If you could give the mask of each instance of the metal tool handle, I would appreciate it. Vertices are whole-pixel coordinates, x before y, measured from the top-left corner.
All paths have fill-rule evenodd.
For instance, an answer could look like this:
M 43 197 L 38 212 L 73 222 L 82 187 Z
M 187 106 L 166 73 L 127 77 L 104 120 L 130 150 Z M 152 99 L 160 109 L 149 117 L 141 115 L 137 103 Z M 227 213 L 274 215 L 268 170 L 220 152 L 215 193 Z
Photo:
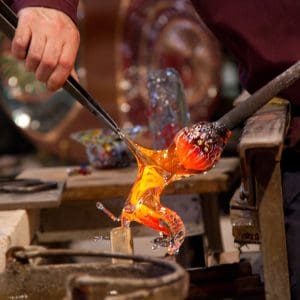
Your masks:
M 101 118 L 110 129 L 117 134 L 122 138 L 123 138 L 123 134 L 121 134 L 121 130 L 117 124 L 113 119 L 96 101 L 81 85 L 78 81 L 75 80 L 73 76 L 70 75 L 64 85 L 64 89 L 86 108 L 98 118 Z
M 250 96 L 244 101 L 233 109 L 228 112 L 220 118 L 217 122 L 222 125 L 229 129 L 232 129 L 237 126 L 251 116 L 264 105 L 274 97 L 291 85 L 300 78 L 300 60 L 265 85 Z
M 64 89 L 86 108 L 97 117 L 102 119 L 108 127 L 112 130 L 122 138 L 123 138 L 123 133 L 122 135 L 121 130 L 113 119 L 98 103 L 74 78 L 74 77 L 70 75 L 64 85 Z M 16 15 L 4 1 L 0 0 L 0 26 L 4 33 L 11 39 L 13 39 L 18 22 L 18 18 Z

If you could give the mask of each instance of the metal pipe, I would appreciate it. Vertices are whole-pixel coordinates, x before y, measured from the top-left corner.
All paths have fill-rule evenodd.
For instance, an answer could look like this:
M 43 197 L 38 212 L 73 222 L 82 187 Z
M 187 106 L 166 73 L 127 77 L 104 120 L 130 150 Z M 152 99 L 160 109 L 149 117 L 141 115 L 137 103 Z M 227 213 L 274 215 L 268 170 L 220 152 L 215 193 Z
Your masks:
M 300 76 L 300 60 L 258 90 L 244 101 L 221 117 L 217 122 L 222 125 L 231 130 L 237 126 L 251 116 L 264 105 L 274 97 L 298 80 Z

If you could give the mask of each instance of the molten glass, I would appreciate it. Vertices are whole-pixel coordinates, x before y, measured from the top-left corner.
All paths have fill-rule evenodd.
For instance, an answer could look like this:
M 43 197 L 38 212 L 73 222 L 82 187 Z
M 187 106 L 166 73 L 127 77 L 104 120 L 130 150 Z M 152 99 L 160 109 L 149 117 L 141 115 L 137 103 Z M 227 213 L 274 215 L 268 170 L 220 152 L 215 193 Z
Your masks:
M 173 254 L 177 253 L 185 237 L 185 227 L 180 217 L 173 211 L 161 205 L 160 200 L 160 196 L 164 188 L 172 182 L 181 178 L 194 174 L 203 172 L 211 168 L 220 157 L 222 151 L 230 135 L 230 131 L 224 127 L 216 123 L 201 122 L 191 126 L 180 130 L 169 147 L 163 150 L 154 150 L 145 148 L 130 141 L 129 147 L 137 159 L 138 167 L 138 172 L 137 177 L 122 211 L 121 220 L 123 226 L 129 226 L 130 222 L 135 221 L 149 227 L 162 233 L 164 238 L 160 241 L 165 245 L 167 240 L 168 253 Z
M 178 159 L 185 169 L 194 171 L 193 173 L 203 172 L 211 168 L 219 158 L 231 133 L 229 130 L 217 123 L 200 122 L 188 128 L 182 129 L 176 136 L 174 140 Z

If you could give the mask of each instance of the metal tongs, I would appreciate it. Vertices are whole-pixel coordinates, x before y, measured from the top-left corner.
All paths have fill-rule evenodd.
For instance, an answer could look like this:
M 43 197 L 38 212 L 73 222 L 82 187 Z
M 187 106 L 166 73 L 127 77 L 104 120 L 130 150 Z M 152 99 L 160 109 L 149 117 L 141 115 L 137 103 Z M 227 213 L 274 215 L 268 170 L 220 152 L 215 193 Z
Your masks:
M 113 119 L 83 87 L 70 75 L 64 85 L 64 89 L 69 92 L 72 96 L 86 108 L 97 117 L 102 119 L 109 128 L 123 139 L 124 135 L 119 127 Z M 16 14 L 11 10 L 9 6 L 1 0 L 0 3 L 0 29 L 11 39 L 13 39 L 18 22 L 18 18 Z
M 0 192 L 11 193 L 29 193 L 48 190 L 52 189 L 56 189 L 58 186 L 57 182 L 51 181 L 43 181 L 39 179 L 14 179 L 6 180 L 2 179 L 4 180 L 0 180 Z

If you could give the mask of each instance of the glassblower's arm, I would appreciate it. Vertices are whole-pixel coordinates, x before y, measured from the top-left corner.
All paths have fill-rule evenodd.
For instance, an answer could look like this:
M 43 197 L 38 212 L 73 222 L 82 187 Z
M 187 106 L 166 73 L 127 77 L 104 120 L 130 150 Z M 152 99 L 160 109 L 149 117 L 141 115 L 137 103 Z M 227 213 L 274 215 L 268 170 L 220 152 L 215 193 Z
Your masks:
M 122 137 L 121 130 L 116 123 L 112 118 L 80 84 L 70 75 L 64 85 L 64 89 L 69 92 L 72 96 L 86 108 L 98 118 L 105 122 L 106 125 L 114 132 Z M 0 29 L 11 39 L 13 39 L 18 22 L 18 18 L 17 16 L 4 1 L 0 0 Z

